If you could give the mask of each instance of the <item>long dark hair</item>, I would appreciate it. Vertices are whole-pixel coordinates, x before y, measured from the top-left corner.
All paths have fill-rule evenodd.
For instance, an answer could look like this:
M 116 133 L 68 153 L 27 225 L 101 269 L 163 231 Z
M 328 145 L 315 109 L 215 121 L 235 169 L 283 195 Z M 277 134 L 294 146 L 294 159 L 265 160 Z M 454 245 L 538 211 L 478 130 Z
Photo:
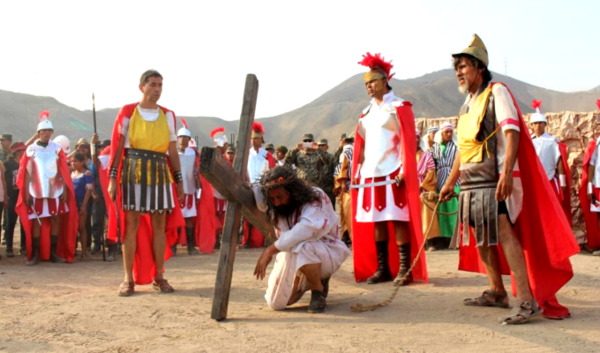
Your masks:
M 298 178 L 294 170 L 288 166 L 279 166 L 264 173 L 261 179 L 261 191 L 266 202 L 267 208 L 267 215 L 274 223 L 277 217 L 277 212 L 269 197 L 268 191 L 282 186 L 286 192 L 290 195 L 290 202 L 297 210 L 305 204 L 316 203 L 322 207 L 321 197 L 320 193 L 315 189 L 309 186 L 302 180 Z M 291 224 L 290 219 L 287 219 L 291 229 Z

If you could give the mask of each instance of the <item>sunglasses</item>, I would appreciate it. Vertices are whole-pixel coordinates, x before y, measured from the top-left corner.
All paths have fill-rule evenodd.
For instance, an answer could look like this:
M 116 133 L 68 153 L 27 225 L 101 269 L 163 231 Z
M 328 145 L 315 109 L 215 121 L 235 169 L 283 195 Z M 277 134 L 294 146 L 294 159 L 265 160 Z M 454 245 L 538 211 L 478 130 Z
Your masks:
M 307 139 L 308 140 L 303 140 L 303 142 L 308 143 L 313 142 L 313 140 Z

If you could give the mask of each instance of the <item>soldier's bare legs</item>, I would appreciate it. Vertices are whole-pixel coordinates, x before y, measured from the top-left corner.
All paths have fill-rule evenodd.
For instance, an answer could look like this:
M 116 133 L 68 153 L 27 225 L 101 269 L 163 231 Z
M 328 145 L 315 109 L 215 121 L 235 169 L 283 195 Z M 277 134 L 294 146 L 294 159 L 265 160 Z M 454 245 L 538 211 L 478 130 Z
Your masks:
M 139 226 L 140 211 L 125 211 L 125 235 L 123 240 L 122 238 L 123 260 L 125 275 L 124 282 L 134 283 L 133 272 L 133 266 L 135 258 L 137 239 L 136 239 Z
M 517 289 L 517 299 L 523 301 L 532 302 L 533 298 L 530 287 L 522 246 L 519 240 L 513 230 L 506 215 L 499 215 L 499 230 L 500 240 L 506 259 L 514 278 Z
M 155 280 L 163 280 L 163 272 L 164 260 L 166 248 L 166 235 L 165 231 L 166 219 L 166 212 L 159 214 L 158 212 L 154 212 L 151 216 L 152 227 L 153 231 L 153 247 L 154 259 L 156 266 Z

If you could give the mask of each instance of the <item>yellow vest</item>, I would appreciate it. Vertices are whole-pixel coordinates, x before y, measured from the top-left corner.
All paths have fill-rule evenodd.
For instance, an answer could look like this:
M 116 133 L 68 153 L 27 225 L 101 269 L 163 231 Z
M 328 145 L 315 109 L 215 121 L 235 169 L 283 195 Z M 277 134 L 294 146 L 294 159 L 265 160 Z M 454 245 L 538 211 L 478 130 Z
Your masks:
M 477 96 L 467 114 L 460 115 L 457 128 L 457 139 L 461 160 L 461 164 L 468 163 L 475 163 L 482 162 L 483 158 L 483 149 L 485 148 L 489 158 L 490 154 L 487 148 L 487 141 L 500 129 L 499 125 L 490 135 L 486 137 L 484 141 L 478 141 L 476 136 L 480 133 L 481 124 L 486 114 L 490 97 L 492 93 L 492 87 L 488 86 L 482 93 Z
M 136 107 L 130 119 L 129 128 L 129 139 L 131 148 L 150 151 L 165 154 L 168 150 L 170 139 L 169 125 L 165 113 L 159 107 L 159 117 L 154 121 L 150 122 L 143 119 L 143 118 Z M 172 182 L 171 174 L 166 166 L 163 170 L 157 169 L 156 181 L 158 181 L 159 172 L 163 174 L 163 179 L 165 182 Z M 141 180 L 141 164 L 137 162 L 135 170 L 135 184 L 140 184 Z M 148 160 L 147 171 L 147 181 L 151 180 L 151 162 Z

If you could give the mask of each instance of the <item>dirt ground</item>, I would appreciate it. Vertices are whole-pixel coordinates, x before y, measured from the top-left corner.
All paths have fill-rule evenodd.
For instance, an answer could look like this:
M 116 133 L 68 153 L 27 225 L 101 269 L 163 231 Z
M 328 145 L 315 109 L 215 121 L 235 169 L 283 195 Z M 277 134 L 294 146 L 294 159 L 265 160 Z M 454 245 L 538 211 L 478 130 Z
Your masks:
M 600 258 L 582 254 L 572 258 L 576 276 L 559 294 L 559 300 L 571 309 L 573 318 L 557 321 L 540 318 L 528 325 L 513 327 L 496 324 L 496 316 L 506 313 L 506 309 L 465 307 L 461 303 L 463 298 L 481 293 L 486 287 L 486 279 L 480 275 L 457 271 L 457 251 L 427 253 L 431 283 L 402 287 L 395 301 L 388 307 L 371 312 L 353 313 L 349 307 L 357 302 L 370 303 L 386 299 L 392 289 L 391 285 L 370 285 L 354 283 L 351 257 L 332 279 L 327 311 L 323 314 L 313 315 L 306 312 L 309 295 L 286 311 L 276 312 L 268 308 L 263 299 L 266 282 L 253 279 L 252 270 L 261 250 L 239 250 L 236 257 L 228 320 L 217 322 L 210 319 L 211 306 L 218 254 L 196 256 L 180 255 L 168 261 L 166 276 L 177 291 L 173 294 L 162 295 L 152 291 L 151 286 L 138 286 L 136 296 L 122 299 L 115 294 L 122 278 L 121 262 L 103 263 L 100 255 L 71 265 L 46 263 L 26 268 L 24 257 L 0 260 L 0 352 L 307 352 L 518 352 L 600 352 Z

